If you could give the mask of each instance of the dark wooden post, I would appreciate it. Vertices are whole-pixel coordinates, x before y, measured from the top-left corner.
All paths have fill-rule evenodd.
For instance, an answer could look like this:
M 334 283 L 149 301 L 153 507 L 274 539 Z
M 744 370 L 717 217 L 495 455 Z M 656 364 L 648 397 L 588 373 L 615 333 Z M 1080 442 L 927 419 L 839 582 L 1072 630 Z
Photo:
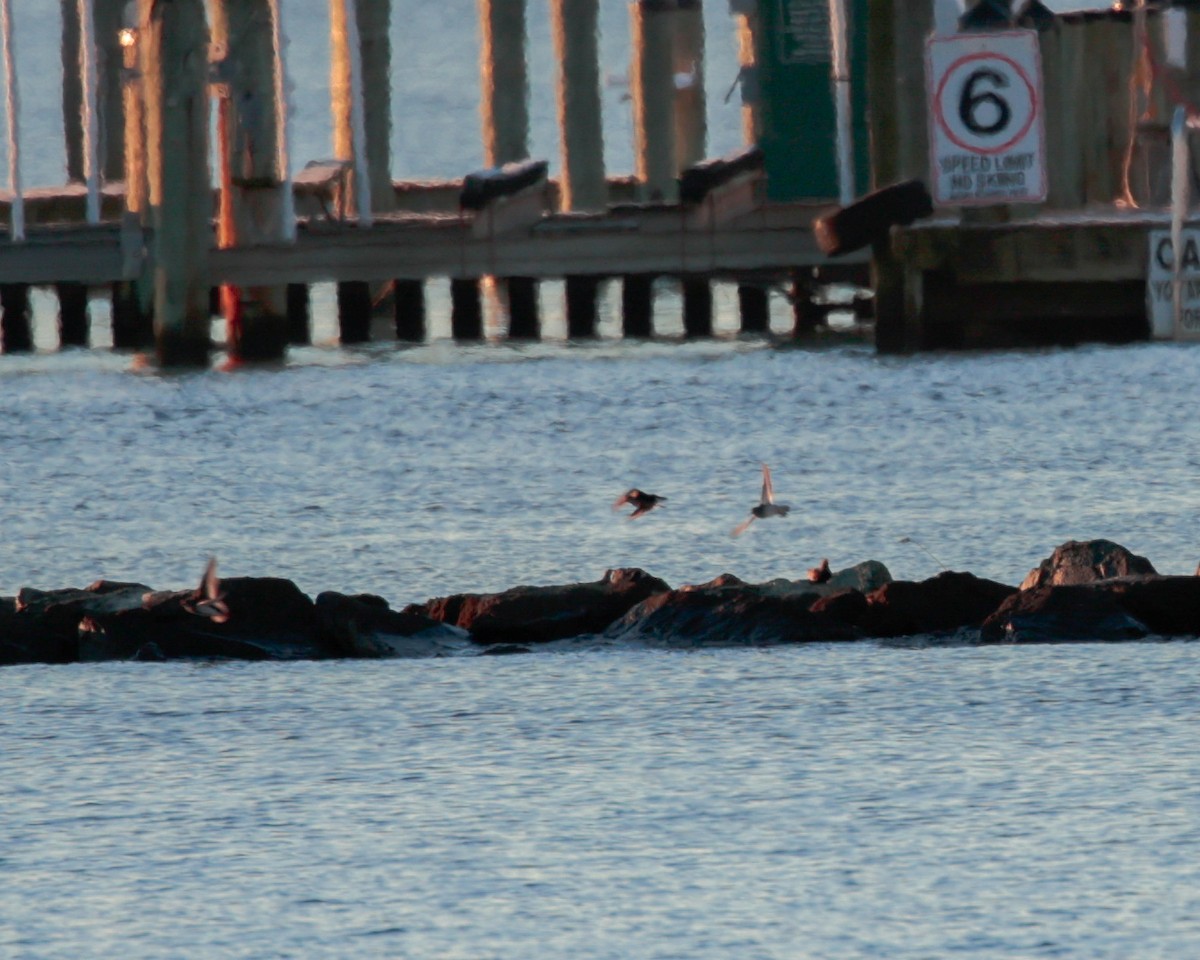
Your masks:
M 626 275 L 623 279 L 622 295 L 623 334 L 627 337 L 649 338 L 653 335 L 654 277 L 649 274 Z
M 67 178 L 69 182 L 81 182 L 85 180 L 84 161 L 83 98 L 83 86 L 80 68 L 81 58 L 81 27 L 78 14 L 78 0 L 61 0 L 60 7 L 61 27 L 62 105 Z
M 212 195 L 208 156 L 208 59 L 209 37 L 203 0 L 139 0 L 143 26 L 140 32 L 147 112 L 149 199 L 154 226 L 155 328 L 158 362 L 164 366 L 207 365 L 211 346 L 209 303 L 209 251 L 212 245 L 211 216 Z
M 537 340 L 540 333 L 540 324 L 538 294 L 538 284 L 536 279 L 527 277 L 509 277 L 505 282 L 507 294 L 509 323 L 508 335 L 509 339 Z
M 88 287 L 81 283 L 59 283 L 55 285 L 59 304 L 59 312 L 58 321 L 60 345 L 64 347 L 76 346 L 87 347 L 89 339 Z
M 689 276 L 682 279 L 684 335 L 689 338 L 711 337 L 713 333 L 713 300 L 711 288 L 707 277 L 697 276 Z
M 482 340 L 483 334 L 483 319 L 481 295 L 478 280 L 474 278 L 452 278 L 450 286 L 451 300 L 451 321 L 452 335 L 455 340 L 470 341 Z
M 398 340 L 416 343 L 424 342 L 427 336 L 426 321 L 426 302 L 424 281 L 417 279 L 400 279 L 393 282 L 393 289 L 396 335 Z
M 28 352 L 33 350 L 33 343 L 28 284 L 0 284 L 0 352 L 6 353 Z
M 743 283 L 738 285 L 737 289 L 741 330 L 745 334 L 765 334 L 769 332 L 769 289 L 764 286 Z
M 369 283 L 365 281 L 348 281 L 336 284 L 336 298 L 340 330 L 340 342 L 345 345 L 369 342 L 372 313 L 372 300 Z
M 290 345 L 309 345 L 311 341 L 310 321 L 311 317 L 311 299 L 308 285 L 299 283 L 287 284 L 287 319 L 288 341 Z
M 814 302 L 813 297 L 816 289 L 816 285 L 811 275 L 803 271 L 794 271 L 792 279 L 792 294 L 791 298 L 794 322 L 793 337 L 799 338 L 811 335 L 824 319 L 823 313 Z
M 584 339 L 596 337 L 597 311 L 597 296 L 601 278 L 594 276 L 573 276 L 567 278 L 565 283 L 566 305 L 567 335 L 569 339 Z

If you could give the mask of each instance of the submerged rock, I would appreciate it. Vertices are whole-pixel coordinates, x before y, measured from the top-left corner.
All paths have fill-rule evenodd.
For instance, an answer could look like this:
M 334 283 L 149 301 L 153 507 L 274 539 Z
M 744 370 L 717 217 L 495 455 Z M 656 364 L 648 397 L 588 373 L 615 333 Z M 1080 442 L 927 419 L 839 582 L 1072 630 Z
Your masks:
M 631 608 L 647 598 L 670 590 L 665 582 L 637 568 L 609 569 L 600 581 L 552 586 L 519 586 L 500 593 L 454 595 L 406 607 L 403 612 L 424 616 L 468 630 L 474 642 L 482 644 L 513 644 L 542 643 L 600 632 Z
M 374 595 L 347 596 L 336 592 L 323 592 L 316 598 L 316 608 L 324 636 L 341 656 L 361 658 L 411 658 L 461 655 L 473 649 L 467 631 L 453 625 L 440 622 L 419 614 L 391 610 L 386 600 Z
M 1134 554 L 1119 544 L 1103 539 L 1083 541 L 1070 541 L 1057 547 L 1048 558 L 1028 574 L 1020 586 L 1021 591 L 1037 587 L 1092 583 L 1117 577 L 1140 575 L 1155 575 L 1156 571 L 1148 559 Z

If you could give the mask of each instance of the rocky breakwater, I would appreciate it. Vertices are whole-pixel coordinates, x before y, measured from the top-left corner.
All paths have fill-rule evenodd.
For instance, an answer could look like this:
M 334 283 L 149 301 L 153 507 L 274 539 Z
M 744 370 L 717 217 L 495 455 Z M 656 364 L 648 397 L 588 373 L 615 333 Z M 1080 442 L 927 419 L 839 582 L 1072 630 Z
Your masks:
M 896 581 L 882 563 L 868 561 L 834 573 L 822 582 L 780 579 L 753 585 L 727 573 L 707 583 L 676 588 L 640 569 L 614 569 L 595 582 L 515 587 L 502 592 L 455 594 L 394 611 L 382 597 L 324 592 L 313 601 L 289 580 L 268 577 L 206 578 L 196 590 L 156 591 L 141 583 L 99 581 L 83 589 L 23 590 L 15 597 L 0 598 L 0 664 L 122 660 L 227 659 L 271 660 L 467 656 L 550 649 L 625 646 L 677 648 L 768 645 L 917 637 L 919 642 L 982 643 L 1097 642 L 1200 635 L 1200 576 L 1160 576 L 1148 560 L 1104 539 L 1062 544 L 1016 587 L 961 572 L 944 572 L 923 581 Z

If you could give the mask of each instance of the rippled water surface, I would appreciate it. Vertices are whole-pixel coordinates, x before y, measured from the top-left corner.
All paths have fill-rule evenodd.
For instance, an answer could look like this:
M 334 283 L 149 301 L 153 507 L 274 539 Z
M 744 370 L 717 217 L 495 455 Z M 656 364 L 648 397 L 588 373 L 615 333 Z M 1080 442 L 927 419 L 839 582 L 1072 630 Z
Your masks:
M 1200 946 L 1200 879 L 1194 746 L 1197 687 L 1193 644 L 1153 645 L 901 650 L 862 645 L 675 654 L 631 652 L 444 661 L 227 665 L 127 664 L 0 670 L 0 798 L 5 814 L 0 863 L 0 955 L 17 958 L 407 957 L 756 958 L 1180 958 Z

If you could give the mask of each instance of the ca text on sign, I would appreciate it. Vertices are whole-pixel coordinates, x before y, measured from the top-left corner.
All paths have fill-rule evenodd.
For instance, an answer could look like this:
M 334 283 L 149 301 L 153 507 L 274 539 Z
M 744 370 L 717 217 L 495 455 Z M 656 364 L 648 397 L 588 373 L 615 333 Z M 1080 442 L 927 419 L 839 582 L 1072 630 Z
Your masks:
M 1047 190 L 1044 143 L 1041 65 L 1036 31 L 1022 30 L 932 37 L 927 44 L 927 75 L 934 203 L 953 205 L 978 205 L 1044 201 Z
M 1151 231 L 1146 291 L 1147 297 L 1147 310 L 1153 338 L 1161 339 L 1200 340 L 1200 230 L 1186 227 L 1181 234 L 1181 253 L 1178 274 L 1175 267 L 1175 252 L 1170 230 Z M 1179 282 L 1179 312 L 1177 325 L 1175 313 L 1175 281 Z

